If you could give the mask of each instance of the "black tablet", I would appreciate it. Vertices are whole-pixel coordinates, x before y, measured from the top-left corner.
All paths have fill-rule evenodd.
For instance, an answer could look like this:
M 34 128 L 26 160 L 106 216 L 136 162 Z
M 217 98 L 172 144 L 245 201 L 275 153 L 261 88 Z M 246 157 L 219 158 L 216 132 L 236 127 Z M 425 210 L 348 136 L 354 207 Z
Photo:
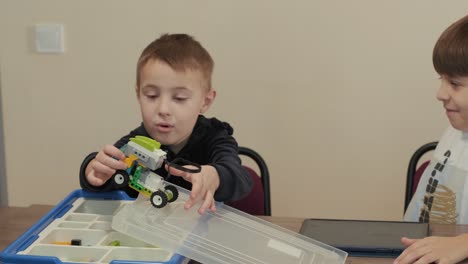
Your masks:
M 350 220 L 321 219 L 305 219 L 301 228 L 300 233 L 314 239 L 346 251 L 351 256 L 393 257 L 399 255 L 405 248 L 400 239 L 404 236 L 411 238 L 422 238 L 429 235 L 429 225 L 426 223 L 390 221 Z

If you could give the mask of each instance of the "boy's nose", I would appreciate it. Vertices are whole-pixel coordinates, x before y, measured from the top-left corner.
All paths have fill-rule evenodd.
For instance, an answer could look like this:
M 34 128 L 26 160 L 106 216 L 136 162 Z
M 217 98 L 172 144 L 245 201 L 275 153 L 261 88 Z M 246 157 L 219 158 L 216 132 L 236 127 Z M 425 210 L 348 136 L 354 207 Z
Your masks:
M 449 92 L 449 88 L 450 88 L 447 82 L 448 81 L 442 80 L 441 79 L 441 83 L 437 92 L 436 97 L 437 99 L 441 101 L 445 101 L 449 100 L 450 96 Z
M 161 115 L 166 116 L 164 115 L 169 115 L 170 111 L 169 110 L 170 106 L 169 105 L 169 100 L 165 98 L 161 98 L 159 101 L 157 108 L 157 111 L 159 115 Z

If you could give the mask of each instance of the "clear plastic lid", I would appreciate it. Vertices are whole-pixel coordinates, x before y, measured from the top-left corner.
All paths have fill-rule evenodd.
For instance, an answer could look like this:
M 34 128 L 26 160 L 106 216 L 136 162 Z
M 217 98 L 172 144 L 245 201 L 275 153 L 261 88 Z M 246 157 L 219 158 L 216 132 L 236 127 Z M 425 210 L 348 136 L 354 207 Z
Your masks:
M 190 210 L 184 209 L 184 203 L 188 197 L 188 191 L 177 187 L 180 195 L 178 200 L 160 209 L 154 208 L 148 200 L 139 198 L 135 202 L 126 205 L 113 216 L 112 228 L 118 231 L 148 243 L 180 254 L 205 264 L 218 263 L 228 264 L 273 263 L 298 263 L 317 264 L 321 263 L 334 264 L 344 264 L 348 253 L 286 229 L 222 204 L 217 204 L 217 212 L 207 212 L 200 216 L 197 211 L 200 205 L 193 206 Z

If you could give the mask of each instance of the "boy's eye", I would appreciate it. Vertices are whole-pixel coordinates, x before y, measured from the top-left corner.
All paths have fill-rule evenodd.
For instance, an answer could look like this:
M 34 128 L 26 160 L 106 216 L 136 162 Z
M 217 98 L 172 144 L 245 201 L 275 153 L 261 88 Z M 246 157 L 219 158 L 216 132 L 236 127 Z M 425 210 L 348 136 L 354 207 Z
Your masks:
M 188 98 L 189 100 L 189 95 L 185 94 L 187 93 L 181 92 L 179 93 L 177 93 L 173 94 L 173 100 L 175 100 L 177 102 L 182 102 L 187 100 Z
M 158 97 L 158 95 L 156 94 L 145 94 L 146 97 L 152 99 L 154 99 Z
M 448 79 L 447 81 L 450 86 L 455 89 L 459 88 L 459 87 L 463 85 L 461 83 L 457 81 L 452 79 Z
M 145 95 L 145 97 L 149 100 L 156 100 L 157 98 L 157 96 L 155 95 Z

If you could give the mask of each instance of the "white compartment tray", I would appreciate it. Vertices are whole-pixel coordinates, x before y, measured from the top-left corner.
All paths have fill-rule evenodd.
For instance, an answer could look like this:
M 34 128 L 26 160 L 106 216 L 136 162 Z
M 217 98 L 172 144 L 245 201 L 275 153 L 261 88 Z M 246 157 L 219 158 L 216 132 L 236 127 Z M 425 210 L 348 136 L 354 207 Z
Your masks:
M 65 263 L 95 263 L 99 264 L 116 263 L 124 264 L 143 263 L 179 264 L 185 261 L 185 257 L 173 253 L 167 249 L 159 248 L 124 234 L 112 230 L 111 223 L 114 214 L 122 206 L 133 202 L 124 192 L 92 193 L 78 190 L 73 192 L 54 208 L 45 216 L 0 253 L 0 263 L 9 264 L 50 263 L 56 264 Z M 81 245 L 71 245 L 72 240 L 81 240 Z

